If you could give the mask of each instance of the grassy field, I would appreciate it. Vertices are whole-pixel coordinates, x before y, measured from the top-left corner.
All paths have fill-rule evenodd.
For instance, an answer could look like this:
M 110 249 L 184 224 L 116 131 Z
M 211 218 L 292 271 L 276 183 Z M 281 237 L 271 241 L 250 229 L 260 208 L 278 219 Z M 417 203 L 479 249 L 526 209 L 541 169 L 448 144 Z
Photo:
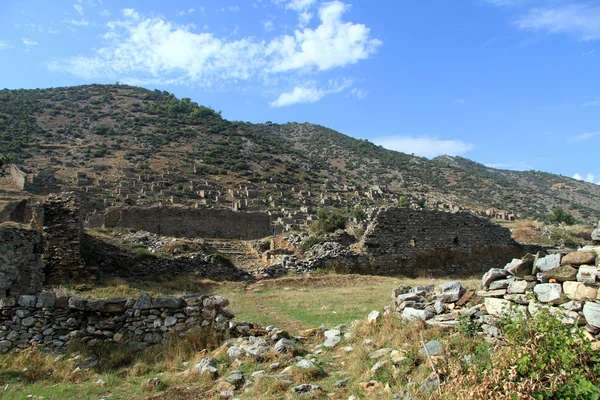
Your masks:
M 294 334 L 300 330 L 322 326 L 332 327 L 342 324 L 349 325 L 355 320 L 364 319 L 371 310 L 381 310 L 391 302 L 391 290 L 401 284 L 419 285 L 444 282 L 439 280 L 421 279 L 416 280 L 385 277 L 346 275 L 320 275 L 312 277 L 289 278 L 261 281 L 256 283 L 216 282 L 183 275 L 175 279 L 157 278 L 151 280 L 127 281 L 120 279 L 111 279 L 91 285 L 64 286 L 56 289 L 65 293 L 82 295 L 90 298 L 133 297 L 145 292 L 155 295 L 179 295 L 195 293 L 213 293 L 228 297 L 237 320 L 255 322 L 264 326 L 273 324 Z M 173 392 L 167 396 L 171 400 L 179 398 L 177 393 L 187 387 L 207 387 L 182 375 L 186 369 L 182 363 L 186 361 L 192 365 L 202 357 L 195 348 L 184 350 L 179 349 L 155 353 L 137 355 L 138 359 L 118 367 L 99 372 L 82 371 L 73 373 L 74 360 L 67 358 L 59 361 L 40 352 L 23 352 L 0 356 L 0 399 L 23 399 L 30 395 L 38 399 L 145 399 L 160 389 L 171 387 Z M 158 375 L 164 383 L 159 389 L 147 385 L 147 379 Z M 110 362 L 115 362 L 126 355 L 112 352 Z M 205 398 L 193 390 L 194 397 L 189 397 L 187 392 L 180 398 Z M 477 280 L 462 281 L 472 287 L 477 286 Z M 257 364 L 246 368 L 259 369 L 269 367 Z M 328 379 L 333 381 L 337 374 L 328 374 Z

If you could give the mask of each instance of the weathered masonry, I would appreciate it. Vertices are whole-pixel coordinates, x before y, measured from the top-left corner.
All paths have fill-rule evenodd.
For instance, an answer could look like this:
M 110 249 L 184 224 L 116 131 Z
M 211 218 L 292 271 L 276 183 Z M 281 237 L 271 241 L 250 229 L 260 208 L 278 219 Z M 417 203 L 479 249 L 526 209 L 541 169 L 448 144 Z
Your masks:
M 100 222 L 96 216 L 96 225 L 100 224 L 106 228 L 122 227 L 137 230 L 141 230 L 166 236 L 179 237 L 191 237 L 251 240 L 258 239 L 272 235 L 271 218 L 268 214 L 257 212 L 236 212 L 224 209 L 193 209 L 174 207 L 130 207 L 107 209 Z
M 222 332 L 226 331 L 234 314 L 226 308 L 229 302 L 225 297 L 192 295 L 181 298 L 168 296 L 153 298 L 146 294 L 142 294 L 136 299 L 124 298 L 89 301 L 85 298 L 59 296 L 54 292 L 41 292 L 36 295 L 24 295 L 17 297 L 0 297 L 0 353 L 5 353 L 14 348 L 41 347 L 61 349 L 65 347 L 70 340 L 78 340 L 90 346 L 103 342 L 113 342 L 125 345 L 134 350 L 155 344 L 163 343 L 172 335 L 184 336 L 193 329 L 201 329 L 205 331 Z
M 373 221 L 368 227 L 361 242 L 362 250 L 369 256 L 369 261 L 360 272 L 387 275 L 421 276 L 426 275 L 466 275 L 483 272 L 492 267 L 502 266 L 513 258 L 521 257 L 525 252 L 512 238 L 509 230 L 468 213 L 449 213 L 434 211 L 391 207 L 379 211 Z

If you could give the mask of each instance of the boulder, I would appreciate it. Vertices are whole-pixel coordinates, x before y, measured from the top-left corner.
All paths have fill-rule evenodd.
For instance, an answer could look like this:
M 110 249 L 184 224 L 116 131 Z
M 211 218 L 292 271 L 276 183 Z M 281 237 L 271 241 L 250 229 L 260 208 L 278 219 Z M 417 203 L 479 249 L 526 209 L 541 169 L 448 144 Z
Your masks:
M 17 302 L 19 306 L 24 307 L 35 307 L 37 302 L 36 296 L 30 295 L 22 295 L 18 297 L 18 301 Z
M 564 265 L 573 265 L 594 264 L 596 257 L 596 253 L 592 250 L 580 250 L 566 255 L 562 257 L 561 264 Z
M 538 259 L 534 262 L 533 271 L 534 275 L 537 272 L 545 272 L 557 268 L 561 265 L 561 253 L 556 253 L 558 254 L 549 255 Z
M 37 299 L 36 306 L 38 308 L 45 308 L 54 307 L 54 306 L 56 302 L 56 293 L 52 291 L 48 291 L 46 292 L 42 292 L 37 295 Z
M 430 341 L 425 344 L 425 349 L 426 347 L 427 351 L 423 348 L 419 349 L 419 353 L 425 356 L 427 355 L 427 353 L 431 356 L 435 356 L 439 355 L 443 348 L 443 343 L 439 342 L 440 341 L 432 340 L 434 341 Z
M 486 297 L 485 300 L 485 306 L 486 310 L 490 315 L 495 316 L 500 316 L 510 314 L 511 307 L 512 303 L 510 301 L 502 299 L 490 297 Z
M 288 339 L 282 338 L 276 343 L 274 347 L 274 351 L 277 353 L 287 353 L 294 354 L 298 351 L 298 347 L 295 343 Z
M 533 264 L 535 257 L 531 254 L 526 254 L 523 258 L 519 259 L 514 259 L 503 268 L 512 275 L 520 277 L 526 276 L 532 273 Z
M 146 293 L 142 293 L 138 298 L 134 304 L 133 309 L 144 310 L 152 308 L 152 300 L 151 296 Z
M 437 300 L 438 300 L 444 303 L 455 303 L 463 296 L 467 289 L 458 281 L 451 282 L 440 285 L 434 290 L 437 295 Z
M 600 241 L 600 225 L 592 232 L 591 236 L 592 240 L 596 241 Z
M 490 284 L 494 281 L 499 280 L 506 278 L 510 274 L 506 270 L 498 268 L 492 268 L 482 276 L 482 285 L 486 288 L 488 288 Z
M 561 284 L 553 283 L 549 283 L 545 284 L 539 284 L 534 287 L 534 292 L 538 300 L 543 303 L 548 303 L 557 305 L 568 301 L 564 295 Z
M 403 311 L 401 315 L 402 319 L 405 319 L 410 320 L 415 319 L 428 320 L 434 317 L 435 315 L 434 313 L 428 310 L 422 309 L 417 309 L 409 307 L 406 307 Z
M 591 266 L 583 266 L 582 264 L 579 268 L 577 275 L 577 281 L 588 284 L 596 284 L 598 276 L 600 273 L 597 267 Z
M 510 278 L 497 280 L 490 283 L 488 290 L 492 291 L 493 290 L 498 290 L 507 289 L 512 282 L 514 282 L 514 277 L 508 277 Z
M 161 297 L 157 297 L 152 299 L 152 308 L 170 308 L 174 309 L 183 307 L 184 301 L 180 298 L 175 297 L 171 296 L 163 296 Z
M 87 303 L 87 299 L 84 298 L 79 296 L 74 296 L 69 298 L 68 303 L 68 307 L 72 309 L 81 310 L 85 310 L 86 308 Z
M 518 280 L 514 281 L 508 286 L 507 291 L 508 294 L 523 294 L 528 290 L 533 288 L 536 284 L 536 282 L 530 282 L 523 280 Z
M 583 314 L 586 319 L 587 323 L 593 326 L 593 327 L 600 328 L 600 304 L 593 302 L 586 302 L 583 308 Z
M 563 290 L 566 296 L 570 299 L 577 301 L 584 301 L 595 300 L 598 294 L 598 289 L 594 287 L 587 286 L 583 283 L 579 282 L 568 281 L 563 283 Z
M 544 272 L 542 274 L 543 279 L 546 280 L 554 279 L 560 282 L 571 281 L 576 280 L 577 276 L 578 270 L 574 268 L 570 265 L 562 265 L 558 267 Z

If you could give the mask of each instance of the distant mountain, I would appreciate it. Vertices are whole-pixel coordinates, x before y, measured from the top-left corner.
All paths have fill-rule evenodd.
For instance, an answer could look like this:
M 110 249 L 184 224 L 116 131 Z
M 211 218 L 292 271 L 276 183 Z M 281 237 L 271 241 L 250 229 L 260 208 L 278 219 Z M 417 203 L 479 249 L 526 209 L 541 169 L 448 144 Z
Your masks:
M 189 99 L 179 99 L 167 92 L 122 85 L 88 85 L 74 87 L 28 90 L 0 90 L 0 152 L 14 154 L 25 169 L 35 172 L 54 165 L 58 187 L 62 189 L 78 185 L 73 178 L 75 171 L 87 171 L 115 184 L 126 179 L 124 171 L 132 170 L 142 174 L 169 174 L 170 193 L 179 194 L 184 200 L 192 195 L 185 188 L 190 181 L 208 180 L 225 189 L 246 181 L 265 189 L 260 196 L 277 196 L 277 189 L 271 184 L 294 185 L 307 190 L 317 191 L 328 183 L 353 188 L 383 186 L 400 196 L 427 204 L 444 203 L 476 210 L 492 208 L 513 212 L 525 217 L 544 218 L 558 205 L 583 220 L 595 223 L 600 215 L 600 186 L 553 174 L 536 171 L 519 172 L 493 169 L 461 157 L 440 156 L 432 160 L 385 149 L 366 140 L 355 139 L 325 127 L 308 123 L 264 124 L 225 120 L 213 109 L 198 105 Z

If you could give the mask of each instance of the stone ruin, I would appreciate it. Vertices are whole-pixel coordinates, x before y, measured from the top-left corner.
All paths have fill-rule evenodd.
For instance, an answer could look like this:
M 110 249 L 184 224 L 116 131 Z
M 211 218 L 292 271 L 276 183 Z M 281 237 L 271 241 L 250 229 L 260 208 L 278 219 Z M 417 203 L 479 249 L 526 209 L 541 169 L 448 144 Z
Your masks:
M 123 298 L 91 301 L 81 297 L 61 296 L 51 292 L 40 292 L 36 295 L 23 295 L 16 297 L 0 298 L 0 353 L 5 353 L 15 348 L 34 347 L 52 349 L 62 349 L 72 340 L 77 340 L 90 346 L 103 342 L 121 343 L 136 351 L 150 345 L 163 343 L 174 335 L 182 337 L 199 328 L 216 332 L 223 332 L 229 328 L 229 321 L 235 316 L 227 307 L 229 300 L 221 296 L 207 296 L 193 295 L 181 297 L 166 296 L 153 298 L 146 294 L 141 294 L 137 299 Z
M 525 251 L 511 236 L 510 230 L 468 213 L 458 213 L 454 214 L 437 211 L 390 207 L 379 211 L 368 226 L 360 243 L 360 250 L 368 256 L 369 262 L 364 265 L 363 270 L 357 272 L 384 275 L 395 275 L 414 276 L 427 274 L 444 275 L 470 275 L 483 272 L 482 268 L 493 266 L 501 266 L 514 257 L 521 257 Z
M 44 281 L 44 265 L 40 258 L 44 250 L 43 240 L 41 233 L 31 229 L 24 228 L 10 224 L 0 224 L 0 297 L 24 294 L 35 294 Z
M 433 285 L 412 287 L 402 286 L 392 290 L 392 310 L 402 319 L 420 319 L 431 325 L 446 327 L 459 327 L 461 317 L 471 321 L 490 337 L 499 337 L 500 331 L 497 327 L 500 318 L 512 315 L 533 316 L 544 308 L 565 324 L 585 326 L 590 338 L 600 339 L 600 247 L 589 247 L 565 255 L 558 253 L 545 256 L 527 254 L 520 259 L 514 259 L 502 268 L 492 268 L 482 276 L 482 290 L 477 291 L 469 290 L 458 282 L 451 282 L 437 287 Z

